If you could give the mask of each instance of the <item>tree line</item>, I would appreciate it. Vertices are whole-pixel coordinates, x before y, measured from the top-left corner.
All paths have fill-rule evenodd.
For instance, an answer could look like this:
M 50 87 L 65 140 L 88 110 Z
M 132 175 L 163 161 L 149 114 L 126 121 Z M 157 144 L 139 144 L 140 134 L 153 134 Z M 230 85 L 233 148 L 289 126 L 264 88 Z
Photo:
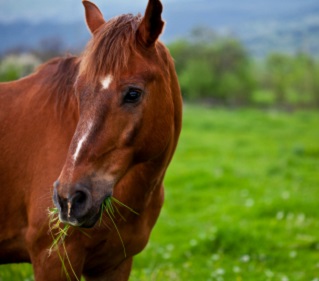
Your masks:
M 264 58 L 258 59 L 251 57 L 241 42 L 234 38 L 219 36 L 206 30 L 199 29 L 194 31 L 191 38 L 178 40 L 169 44 L 169 48 L 174 59 L 184 99 L 188 101 L 202 102 L 214 105 L 239 106 L 280 107 L 286 108 L 319 107 L 319 62 L 313 57 L 305 53 L 288 54 L 282 53 L 272 53 Z
M 185 101 L 205 103 L 210 105 L 239 106 L 275 107 L 288 108 L 298 108 L 319 107 L 319 63 L 317 59 L 305 53 L 288 54 L 282 53 L 271 53 L 266 58 L 256 59 L 251 56 L 240 41 L 235 38 L 221 36 L 210 30 L 199 28 L 194 30 L 188 38 L 177 40 L 168 44 L 168 48 L 173 56 L 183 95 Z M 42 49 L 34 51 L 27 55 L 11 54 L 0 59 L 0 81 L 8 81 L 16 79 L 28 74 L 41 62 L 53 56 L 63 54 L 63 50 L 56 40 L 42 44 Z

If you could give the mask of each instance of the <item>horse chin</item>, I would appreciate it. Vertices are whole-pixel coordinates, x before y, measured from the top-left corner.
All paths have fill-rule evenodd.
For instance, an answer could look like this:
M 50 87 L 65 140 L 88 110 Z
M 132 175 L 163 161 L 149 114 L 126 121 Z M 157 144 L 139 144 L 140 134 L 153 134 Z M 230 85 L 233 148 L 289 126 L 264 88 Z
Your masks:
M 82 228 L 93 228 L 96 224 L 100 217 L 100 215 L 101 211 L 100 210 L 97 214 L 90 218 L 86 220 L 81 224 L 79 226 Z

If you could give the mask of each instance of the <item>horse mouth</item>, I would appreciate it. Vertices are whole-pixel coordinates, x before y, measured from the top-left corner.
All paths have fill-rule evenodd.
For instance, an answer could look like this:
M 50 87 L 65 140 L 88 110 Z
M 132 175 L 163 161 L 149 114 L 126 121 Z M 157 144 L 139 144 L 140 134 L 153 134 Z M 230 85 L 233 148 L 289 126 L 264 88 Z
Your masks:
M 53 196 L 53 202 L 56 207 L 55 213 L 58 214 L 59 219 L 63 224 L 68 225 L 75 227 L 86 228 L 92 228 L 97 224 L 98 220 L 102 220 L 103 213 L 105 209 L 106 203 L 104 202 L 111 202 L 112 195 L 112 191 L 107 192 L 103 196 L 98 198 L 94 198 L 89 187 L 83 184 L 75 184 L 75 191 L 71 195 L 65 196 L 59 196 L 57 189 L 55 185 Z
M 111 196 L 107 196 L 100 205 L 98 212 L 94 215 L 90 217 L 84 219 L 82 223 L 78 224 L 77 227 L 86 228 L 93 228 L 98 222 L 98 221 L 102 222 L 103 213 L 105 212 L 105 202 L 108 202 L 106 201 L 111 200 Z
M 100 218 L 101 216 L 101 209 L 97 214 L 92 217 L 87 219 L 83 222 L 78 225 L 77 227 L 86 228 L 93 228 L 96 224 Z
M 93 208 L 92 206 L 91 210 L 82 217 L 78 217 L 74 216 L 72 209 L 67 212 L 63 211 L 62 212 L 60 208 L 55 208 L 59 218 L 60 222 L 61 222 L 66 225 L 69 225 L 73 227 L 84 228 L 93 228 L 98 222 L 98 221 L 102 222 L 103 213 L 106 211 L 105 202 L 110 201 L 111 201 L 111 196 L 107 196 L 102 202 L 102 203 L 98 205 L 100 207 Z
M 101 207 L 100 211 L 93 215 L 92 216 L 79 219 L 72 217 L 68 217 L 66 218 L 63 214 L 59 213 L 59 219 L 63 224 L 73 226 L 71 227 L 88 228 L 92 228 L 94 227 L 101 216 L 102 212 L 102 208 Z

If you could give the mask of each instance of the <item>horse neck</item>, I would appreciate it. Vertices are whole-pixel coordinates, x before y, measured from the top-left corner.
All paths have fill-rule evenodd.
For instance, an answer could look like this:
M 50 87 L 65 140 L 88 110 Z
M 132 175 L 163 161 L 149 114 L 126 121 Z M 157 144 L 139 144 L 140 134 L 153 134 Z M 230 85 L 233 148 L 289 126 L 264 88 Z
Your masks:
M 24 103 L 23 107 L 25 112 L 23 117 L 21 123 L 26 123 L 26 126 L 30 126 L 29 131 L 39 130 L 47 133 L 36 136 L 38 143 L 49 143 L 53 141 L 50 136 L 58 136 L 57 142 L 61 142 L 61 146 L 69 143 L 74 133 L 79 117 L 77 101 L 75 95 L 74 84 L 77 76 L 78 62 L 74 56 L 69 58 L 59 58 L 51 60 L 43 65 L 32 75 L 21 80 L 20 84 L 20 100 Z M 23 93 L 23 88 L 29 89 Z
M 55 60 L 43 65 L 33 74 L 22 79 L 12 82 L 0 84 L 0 117 L 1 129 L 0 146 L 5 148 L 5 153 L 1 154 L 0 168 L 6 167 L 7 171 L 5 180 L 9 182 L 23 182 L 25 186 L 29 186 L 34 178 L 39 182 L 48 183 L 48 187 L 55 180 L 59 173 L 64 162 L 67 151 L 75 130 L 78 118 L 77 104 L 72 84 L 74 74 L 64 74 L 66 78 L 60 80 L 61 86 L 58 86 L 58 72 L 64 60 Z M 48 159 L 50 159 L 49 165 L 50 169 L 44 174 L 42 169 L 48 165 Z M 20 190 L 25 190 L 23 185 Z M 44 190 L 38 192 L 46 192 L 45 188 Z M 58 91 L 63 88 L 63 92 Z M 38 185 L 40 189 L 43 186 Z

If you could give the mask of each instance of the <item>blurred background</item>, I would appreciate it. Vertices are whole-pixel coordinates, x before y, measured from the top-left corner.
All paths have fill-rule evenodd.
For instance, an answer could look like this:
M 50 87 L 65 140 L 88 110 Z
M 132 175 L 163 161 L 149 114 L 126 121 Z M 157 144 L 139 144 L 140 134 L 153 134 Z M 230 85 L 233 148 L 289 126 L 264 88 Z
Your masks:
M 147 247 L 135 260 L 131 281 L 146 280 L 278 280 L 283 281 L 296 280 L 319 281 L 319 66 L 319 0 L 313 0 L 215 0 L 162 0 L 164 7 L 165 31 L 161 37 L 174 58 L 184 100 L 184 124 L 179 146 L 165 180 L 167 201 Z M 83 8 L 80 0 L 26 0 L 10 1 L 0 0 L 0 81 L 11 81 L 27 75 L 43 62 L 54 56 L 64 56 L 69 53 L 80 54 L 90 37 L 84 18 Z M 148 0 L 133 1 L 127 0 L 96 0 L 96 4 L 101 8 L 106 19 L 124 13 L 143 13 Z M 32 269 L 27 265 L 0 266 L 0 280 L 33 280 Z
M 169 47 L 175 60 L 185 100 L 201 102 L 206 104 L 234 106 L 251 105 L 261 107 L 276 106 L 288 108 L 319 107 L 318 87 L 319 23 L 319 0 L 292 0 L 288 1 L 262 0 L 243 0 L 239 4 L 231 0 L 218 1 L 204 0 L 163 0 L 164 8 L 164 18 L 167 22 L 165 31 L 161 38 Z M 11 80 L 29 73 L 34 66 L 54 56 L 70 53 L 78 54 L 82 51 L 90 36 L 85 24 L 81 1 L 67 0 L 56 0 L 53 5 L 50 1 L 30 0 L 8 1 L 0 0 L 0 36 L 1 40 L 0 51 L 1 65 L 0 80 Z M 104 13 L 106 19 L 122 13 L 143 13 L 147 3 L 147 0 L 135 1 L 99 0 L 95 2 Z

